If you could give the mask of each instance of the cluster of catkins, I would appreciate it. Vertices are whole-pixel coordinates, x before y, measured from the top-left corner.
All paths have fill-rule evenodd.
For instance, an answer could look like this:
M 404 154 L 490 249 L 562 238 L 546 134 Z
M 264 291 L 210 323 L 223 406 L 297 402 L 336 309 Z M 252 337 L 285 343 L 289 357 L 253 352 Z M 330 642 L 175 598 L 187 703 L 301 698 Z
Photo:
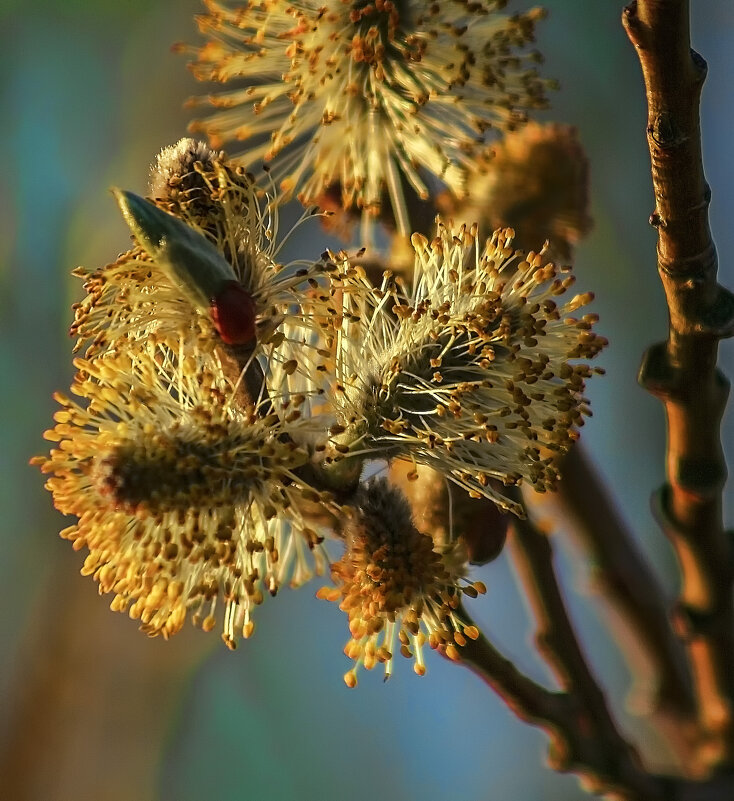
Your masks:
M 254 609 L 285 582 L 295 587 L 329 567 L 333 584 L 318 593 L 347 612 L 351 637 L 345 651 L 355 664 L 344 678 L 353 687 L 358 667 L 383 663 L 389 676 L 398 650 L 423 674 L 425 642 L 453 659 L 478 631 L 462 611 L 461 600 L 484 592 L 484 585 L 467 577 L 467 554 L 459 539 L 438 542 L 416 528 L 405 496 L 384 478 L 363 479 L 375 464 L 398 460 L 429 466 L 474 497 L 483 497 L 518 515 L 524 512 L 501 487 L 525 482 L 540 491 L 554 488 L 558 457 L 574 442 L 589 406 L 583 396 L 588 364 L 606 342 L 592 330 L 596 315 L 576 313 L 592 296 L 568 294 L 574 278 L 536 253 L 513 250 L 511 228 L 480 239 L 476 223 L 437 222 L 433 238 L 413 234 L 414 272 L 410 283 L 386 270 L 379 285 L 373 284 L 355 256 L 327 251 L 318 258 L 282 263 L 277 197 L 244 169 L 259 158 L 274 161 L 285 196 L 295 189 L 310 204 L 338 185 L 345 208 L 355 203 L 372 223 L 386 188 L 398 229 L 405 229 L 410 190 L 424 196 L 431 172 L 457 195 L 471 171 L 477 132 L 503 121 L 508 128 L 522 122 L 521 108 L 541 104 L 543 83 L 511 50 L 528 42 L 536 14 L 502 16 L 499 2 L 272 2 L 264 1 L 233 10 L 211 1 L 200 25 L 215 35 L 196 54 L 196 71 L 209 79 L 247 78 L 251 85 L 213 100 L 221 109 L 203 126 L 213 138 L 270 136 L 237 161 L 190 138 L 162 150 L 152 170 L 149 199 L 118 190 L 115 197 L 133 236 L 133 247 L 101 270 L 79 270 L 87 296 L 75 305 L 76 375 L 46 438 L 57 444 L 48 456 L 37 457 L 58 510 L 79 519 L 61 535 L 88 553 L 82 570 L 150 635 L 172 636 L 189 617 L 207 631 L 219 625 L 227 646 L 254 632 Z

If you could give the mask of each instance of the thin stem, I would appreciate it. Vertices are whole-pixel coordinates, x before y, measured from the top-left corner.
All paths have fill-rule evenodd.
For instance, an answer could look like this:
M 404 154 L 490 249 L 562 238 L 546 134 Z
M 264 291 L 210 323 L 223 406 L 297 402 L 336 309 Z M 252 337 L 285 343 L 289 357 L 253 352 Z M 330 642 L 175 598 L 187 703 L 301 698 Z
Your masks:
M 401 180 L 396 166 L 392 158 L 386 157 L 386 174 L 387 186 L 390 199 L 395 217 L 396 227 L 398 232 L 401 236 L 408 237 L 411 235 L 410 223 L 404 194 L 401 185 Z
M 514 535 L 511 541 L 538 624 L 538 641 L 540 649 L 553 669 L 561 686 L 561 692 L 551 691 L 526 676 L 499 652 L 481 633 L 476 640 L 467 640 L 460 650 L 461 660 L 494 690 L 521 720 L 543 728 L 551 739 L 550 764 L 557 770 L 574 772 L 584 779 L 586 787 L 597 794 L 624 801 L 721 801 L 734 797 L 734 773 L 729 771 L 718 772 L 705 781 L 693 781 L 683 778 L 648 773 L 641 764 L 635 750 L 620 734 L 608 710 L 604 696 L 586 662 L 566 609 L 554 570 L 550 542 L 529 519 L 513 521 Z M 474 623 L 463 607 L 458 613 L 469 625 Z
M 551 691 L 521 673 L 512 662 L 503 656 L 481 632 L 476 640 L 467 640 L 460 653 L 463 662 L 482 678 L 505 702 L 516 715 L 524 721 L 545 728 L 553 738 L 557 736 L 558 722 L 562 717 L 563 705 L 563 694 Z M 471 617 L 462 609 L 462 618 L 471 623 Z
M 732 595 L 734 579 L 732 542 L 723 526 L 721 494 L 727 475 L 720 439 L 720 422 L 728 393 L 728 383 L 716 367 L 719 338 L 734 334 L 734 297 L 716 282 L 717 259 L 708 224 L 709 189 L 702 168 L 698 101 L 707 70 L 705 61 L 690 48 L 688 0 L 637 0 L 624 9 L 623 23 L 640 59 L 647 94 L 648 112 L 647 138 L 650 152 L 656 207 L 650 221 L 658 229 L 658 267 L 670 313 L 668 341 L 652 346 L 644 356 L 639 381 L 664 403 L 668 426 L 667 483 L 656 496 L 658 518 L 677 551 L 682 573 L 681 607 L 687 612 L 688 640 L 702 723 L 710 738 L 705 759 L 720 766 L 734 764 L 734 606 Z
M 257 359 L 253 357 L 253 345 L 227 345 L 223 343 L 216 349 L 225 375 L 237 389 L 234 395 L 234 402 L 241 408 L 253 407 L 257 406 L 266 390 L 265 380 L 261 366 Z M 266 403 L 263 408 L 266 415 L 270 410 L 270 399 L 266 398 Z
M 620 734 L 608 709 L 604 695 L 587 663 L 568 614 L 554 570 L 551 546 L 547 537 L 537 529 L 530 517 L 513 519 L 512 525 L 511 550 L 526 593 L 532 607 L 537 626 L 536 640 L 539 650 L 552 669 L 567 699 L 571 712 L 562 729 L 566 745 L 565 764 L 561 761 L 560 769 L 571 769 L 583 774 L 591 772 L 600 791 L 615 788 L 628 798 L 648 798 L 663 797 L 653 778 L 646 774 L 634 749 Z M 522 500 L 519 491 L 515 489 L 511 491 L 517 501 Z
M 461 650 L 462 663 L 467 666 L 492 688 L 521 720 L 544 728 L 551 741 L 549 759 L 551 766 L 558 770 L 571 770 L 585 778 L 588 786 L 599 793 L 614 793 L 615 797 L 632 801 L 662 801 L 669 798 L 665 792 L 666 780 L 646 774 L 637 761 L 628 745 L 617 735 L 619 750 L 610 751 L 608 742 L 589 726 L 588 712 L 577 696 L 567 692 L 552 692 L 526 676 L 498 651 L 483 634 L 475 640 L 468 640 Z M 462 618 L 472 622 L 465 610 L 461 610 Z
M 585 729 L 592 729 L 616 749 L 624 752 L 630 749 L 622 739 L 608 710 L 604 696 L 587 663 L 569 617 L 555 573 L 551 546 L 548 537 L 537 529 L 531 518 L 512 520 L 513 535 L 510 539 L 511 552 L 537 623 L 536 641 L 539 650 L 553 671 L 560 686 L 581 700 L 589 718 L 585 725 Z
M 638 646 L 644 650 L 653 665 L 658 683 L 658 708 L 688 719 L 695 713 L 695 706 L 690 669 L 683 646 L 674 633 L 670 619 L 670 605 L 658 580 L 621 516 L 589 457 L 580 443 L 573 447 L 560 463 L 562 477 L 556 495 L 571 529 L 594 564 L 594 573 L 602 596 L 630 626 Z

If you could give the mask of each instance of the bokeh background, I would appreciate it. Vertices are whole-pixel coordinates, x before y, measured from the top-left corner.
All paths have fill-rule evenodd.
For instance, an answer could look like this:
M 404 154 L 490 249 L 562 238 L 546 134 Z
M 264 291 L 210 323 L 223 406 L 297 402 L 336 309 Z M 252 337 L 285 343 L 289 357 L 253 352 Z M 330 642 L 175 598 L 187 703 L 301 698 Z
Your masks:
M 419 680 L 405 663 L 385 685 L 376 674 L 362 674 L 359 689 L 347 690 L 341 678 L 349 663 L 341 651 L 347 635 L 344 614 L 313 596 L 319 581 L 297 591 L 287 590 L 259 610 L 257 635 L 230 654 L 215 635 L 187 628 L 169 643 L 145 638 L 127 617 L 111 613 L 93 582 L 78 575 L 83 558 L 56 536 L 64 524 L 27 459 L 47 448 L 41 437 L 54 409 L 50 394 L 71 382 L 70 306 L 82 289 L 68 273 L 76 264 L 102 265 L 127 248 L 128 236 L 108 189 L 114 184 L 144 194 L 149 164 L 159 149 L 184 135 L 188 118 L 181 101 L 198 90 L 181 57 L 169 52 L 172 42 L 196 38 L 192 15 L 200 11 L 199 0 L 1 0 L 0 5 L 0 139 L 4 155 L 0 201 L 0 690 L 0 795 L 12 801 L 236 801 L 265 797 L 274 801 L 502 799 L 580 799 L 586 797 L 574 777 L 555 775 L 544 766 L 545 737 L 521 723 L 470 672 L 431 655 L 427 676 Z M 637 59 L 619 24 L 618 0 L 547 0 L 551 16 L 539 26 L 539 45 L 546 55 L 545 74 L 561 80 L 548 118 L 576 125 L 591 160 L 591 192 L 595 229 L 577 251 L 579 286 L 595 290 L 602 331 L 612 343 L 601 359 L 609 374 L 590 388 L 595 415 L 584 430 L 584 441 L 672 596 L 676 583 L 673 559 L 649 512 L 649 495 L 663 480 L 664 431 L 661 407 L 635 384 L 642 348 L 665 335 L 666 316 L 654 262 L 655 235 L 646 222 L 653 205 L 646 146 L 644 97 Z M 702 109 L 705 166 L 713 194 L 711 216 L 724 282 L 734 287 L 734 160 L 731 153 L 734 8 L 729 0 L 694 4 L 693 44 L 710 62 Z M 556 541 L 568 597 L 595 667 L 613 700 L 623 725 L 657 759 L 662 755 L 638 713 L 644 708 L 644 677 L 633 677 L 597 606 L 588 568 L 560 531 Z M 551 679 L 530 648 L 531 625 L 505 556 L 477 572 L 490 589 L 471 609 L 493 640 L 535 679 Z M 723 432 L 730 465 L 734 463 L 734 415 L 729 408 Z M 734 347 L 724 343 L 720 365 L 734 376 Z M 318 255 L 329 241 L 314 225 L 309 246 Z M 726 521 L 734 521 L 731 482 L 726 493 Z

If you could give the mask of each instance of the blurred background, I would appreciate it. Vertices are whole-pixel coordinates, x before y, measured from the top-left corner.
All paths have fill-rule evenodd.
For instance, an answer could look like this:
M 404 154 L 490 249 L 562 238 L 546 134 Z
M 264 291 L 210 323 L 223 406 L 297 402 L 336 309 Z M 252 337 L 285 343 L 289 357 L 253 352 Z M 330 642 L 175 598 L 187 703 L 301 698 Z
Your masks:
M 544 767 L 546 737 L 522 723 L 470 672 L 430 654 L 427 675 L 420 680 L 405 663 L 385 685 L 378 674 L 362 674 L 357 690 L 344 687 L 346 620 L 334 605 L 314 599 L 319 580 L 258 609 L 256 636 L 231 654 L 214 635 L 187 627 L 169 643 L 140 635 L 135 622 L 111 611 L 91 580 L 78 575 L 84 557 L 56 536 L 64 525 L 29 458 L 48 449 L 40 434 L 51 424 L 53 390 L 67 388 L 71 378 L 70 306 L 82 288 L 68 273 L 79 263 L 91 268 L 109 262 L 128 247 L 128 234 L 108 190 L 113 184 L 145 194 L 149 165 L 159 149 L 184 135 L 189 117 L 181 102 L 198 91 L 182 57 L 169 52 L 172 42 L 197 40 L 192 15 L 202 10 L 196 0 L 4 0 L 0 1 L 0 138 L 6 158 L 0 200 L 0 470 L 0 788 L 10 801 L 228 801 L 264 797 L 277 801 L 489 799 L 580 799 L 586 797 L 575 778 L 557 775 Z M 619 24 L 621 2 L 549 0 L 550 17 L 540 24 L 538 45 L 546 55 L 544 73 L 562 84 L 545 119 L 573 124 L 590 157 L 593 231 L 577 250 L 578 287 L 596 291 L 601 332 L 612 342 L 601 358 L 608 377 L 590 382 L 594 415 L 582 438 L 672 597 L 676 580 L 672 554 L 649 513 L 649 495 L 663 480 L 664 427 L 661 406 L 635 384 L 643 347 L 666 336 L 666 314 L 654 264 L 655 234 L 646 221 L 653 207 L 646 142 L 644 97 L 638 61 Z M 720 257 L 721 281 L 734 287 L 734 225 L 734 160 L 731 153 L 734 8 L 729 0 L 694 4 L 693 43 L 710 64 L 702 108 L 705 167 L 712 190 L 711 222 Z M 592 661 L 631 737 L 652 743 L 641 716 L 644 681 L 635 683 L 595 601 L 589 570 L 560 531 L 556 549 L 570 603 Z M 529 646 L 532 629 L 509 562 L 505 556 L 474 573 L 490 590 L 470 608 L 493 641 L 534 678 L 550 682 L 550 675 Z M 722 431 L 730 465 L 734 464 L 734 415 L 730 406 Z M 314 224 L 309 245 L 316 256 L 331 242 Z M 720 364 L 734 377 L 734 346 L 723 344 Z M 734 497 L 730 481 L 724 504 L 727 524 L 734 522 Z

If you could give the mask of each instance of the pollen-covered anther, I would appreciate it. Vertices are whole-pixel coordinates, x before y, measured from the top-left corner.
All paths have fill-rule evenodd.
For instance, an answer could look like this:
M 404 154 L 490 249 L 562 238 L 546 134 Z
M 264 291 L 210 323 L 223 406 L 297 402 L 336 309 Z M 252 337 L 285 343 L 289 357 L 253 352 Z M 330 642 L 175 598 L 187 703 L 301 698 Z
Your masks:
M 388 195 L 395 219 L 407 235 L 402 181 L 406 181 L 420 198 L 429 196 L 424 175 L 415 168 L 418 164 L 445 183 L 454 195 L 463 196 L 467 175 L 485 131 L 494 128 L 507 132 L 525 121 L 527 109 L 545 106 L 545 91 L 552 83 L 538 77 L 533 52 L 528 49 L 537 16 L 531 11 L 510 16 L 499 13 L 505 2 L 490 0 L 474 3 L 455 0 L 426 4 L 413 0 L 402 3 L 353 3 L 342 0 L 309 0 L 294 5 L 286 0 L 263 0 L 236 7 L 213 3 L 199 25 L 209 41 L 199 48 L 190 47 L 195 77 L 207 81 L 237 81 L 247 88 L 232 87 L 202 100 L 216 109 L 208 118 L 194 123 L 192 129 L 205 131 L 212 142 L 254 139 L 255 144 L 239 156 L 245 166 L 261 160 L 272 161 L 277 182 L 307 203 L 326 196 L 338 185 L 344 207 L 355 206 L 374 216 Z
M 384 663 L 387 678 L 392 672 L 394 653 L 416 660 L 416 672 L 422 675 L 425 671 L 422 648 L 426 640 L 434 648 L 447 643 L 461 643 L 474 636 L 474 628 L 463 623 L 457 611 L 462 593 L 474 598 L 485 589 L 481 583 L 474 584 L 464 579 L 465 561 L 461 548 L 455 545 L 438 547 L 429 535 L 420 533 L 413 524 L 409 506 L 400 492 L 382 479 L 372 482 L 359 490 L 355 503 L 357 513 L 345 529 L 346 552 L 340 560 L 332 565 L 332 579 L 336 586 L 320 589 L 318 597 L 338 603 L 348 616 L 351 638 L 344 653 L 356 662 L 355 669 L 362 665 L 368 669 Z M 356 681 L 356 672 L 349 671 Z
M 399 313 L 391 315 L 384 294 L 377 298 L 368 280 L 350 271 L 346 254 L 341 264 L 342 324 L 336 332 L 336 376 L 344 390 L 333 398 L 341 418 L 360 421 L 364 448 L 381 458 L 398 457 L 429 465 L 464 488 L 473 497 L 485 496 L 504 508 L 521 514 L 520 507 L 497 490 L 497 480 L 509 486 L 527 480 L 538 492 L 554 488 L 558 475 L 554 460 L 578 438 L 578 429 L 590 411 L 584 393 L 586 380 L 596 371 L 572 360 L 595 358 L 607 342 L 593 331 L 599 316 L 576 312 L 594 298 L 590 293 L 575 294 L 567 302 L 563 297 L 573 284 L 573 276 L 543 261 L 542 253 L 514 251 L 512 229 L 500 229 L 481 245 L 465 226 L 455 227 L 440 223 L 434 239 L 415 235 L 415 287 L 409 297 L 396 287 L 392 291 Z
M 34 460 L 48 476 L 47 486 L 59 511 L 79 519 L 61 533 L 77 549 L 89 549 L 81 572 L 97 580 L 101 592 L 115 594 L 110 607 L 140 621 L 145 633 L 167 637 L 179 631 L 189 613 L 207 631 L 223 616 L 222 636 L 229 647 L 253 632 L 251 613 L 263 600 L 265 591 L 274 595 L 284 580 L 298 585 L 326 565 L 318 533 L 305 523 L 315 497 L 328 510 L 336 511 L 333 499 L 304 483 L 297 470 L 310 459 L 306 450 L 294 444 L 304 421 L 281 421 L 274 415 L 260 415 L 255 407 L 243 411 L 229 403 L 235 388 L 207 352 L 195 350 L 182 357 L 181 341 L 169 343 L 153 335 L 145 347 L 74 362 L 79 370 L 71 390 L 79 402 L 58 395 L 62 408 L 46 438 L 58 444 L 49 455 Z

